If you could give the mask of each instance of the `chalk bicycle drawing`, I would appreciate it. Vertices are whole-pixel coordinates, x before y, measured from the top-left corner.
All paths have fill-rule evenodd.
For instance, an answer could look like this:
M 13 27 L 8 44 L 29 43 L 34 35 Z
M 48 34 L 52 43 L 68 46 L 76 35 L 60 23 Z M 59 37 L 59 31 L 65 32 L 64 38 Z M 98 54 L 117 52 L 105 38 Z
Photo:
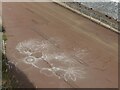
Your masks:
M 68 58 L 70 57 L 65 54 L 66 53 L 61 52 L 55 53 L 57 52 L 50 54 L 52 53 L 48 53 L 49 50 L 54 49 L 51 47 L 53 47 L 50 42 L 43 40 L 41 41 L 36 39 L 32 39 L 30 40 L 26 40 L 17 44 L 16 49 L 20 54 L 25 55 L 25 57 L 20 59 L 17 63 L 19 64 L 20 62 L 24 62 L 26 64 L 32 65 L 34 67 L 40 70 L 40 73 L 42 73 L 47 76 L 55 76 L 59 78 L 59 79 L 63 78 L 66 81 L 73 80 L 71 81 L 76 81 L 78 77 L 79 78 L 84 78 L 84 76 L 85 72 L 83 68 L 79 67 L 72 67 L 72 64 L 74 64 L 72 59 Z M 51 67 L 47 68 L 45 67 L 41 67 L 37 65 L 36 65 L 39 61 L 43 61 L 47 63 Z M 62 66 L 55 66 L 55 63 L 51 63 L 51 61 L 55 61 L 54 60 L 59 63 L 60 62 L 62 63 L 71 64 L 68 66 L 63 67 L 65 66 L 60 67 Z M 40 55 L 36 57 L 35 55 L 36 53 L 40 54 Z M 48 73 L 50 74 L 47 74 Z

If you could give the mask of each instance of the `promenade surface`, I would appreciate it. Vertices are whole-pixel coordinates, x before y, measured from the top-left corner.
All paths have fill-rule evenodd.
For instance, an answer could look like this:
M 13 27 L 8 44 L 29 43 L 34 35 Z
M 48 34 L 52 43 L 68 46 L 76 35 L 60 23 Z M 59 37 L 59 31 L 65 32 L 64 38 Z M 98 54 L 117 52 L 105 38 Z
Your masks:
M 3 24 L 6 30 L 7 39 L 6 54 L 9 60 L 12 64 L 14 65 L 10 67 L 14 74 L 20 84 L 19 88 L 20 87 L 26 87 L 49 88 L 101 88 L 99 87 L 108 88 L 113 88 L 118 87 L 118 37 L 117 33 L 113 32 L 112 31 L 97 24 L 63 7 L 51 2 L 43 3 L 32 3 L 34 2 L 28 3 L 7 3 L 3 2 Z

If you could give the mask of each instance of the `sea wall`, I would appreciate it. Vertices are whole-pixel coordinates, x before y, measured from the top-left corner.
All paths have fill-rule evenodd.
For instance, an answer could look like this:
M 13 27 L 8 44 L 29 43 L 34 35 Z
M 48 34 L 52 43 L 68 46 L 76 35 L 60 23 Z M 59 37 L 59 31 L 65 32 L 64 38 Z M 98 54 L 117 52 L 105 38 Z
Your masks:
M 118 26 L 120 22 L 109 16 L 99 12 L 100 11 L 96 11 L 92 8 L 90 8 L 84 5 L 79 2 L 60 2 L 60 0 L 58 2 L 57 0 L 53 0 L 54 2 L 65 7 L 66 8 L 67 8 L 75 12 L 84 16 L 85 17 L 86 17 L 91 20 L 99 24 L 112 30 L 113 31 L 120 33 L 119 29 L 118 31 Z

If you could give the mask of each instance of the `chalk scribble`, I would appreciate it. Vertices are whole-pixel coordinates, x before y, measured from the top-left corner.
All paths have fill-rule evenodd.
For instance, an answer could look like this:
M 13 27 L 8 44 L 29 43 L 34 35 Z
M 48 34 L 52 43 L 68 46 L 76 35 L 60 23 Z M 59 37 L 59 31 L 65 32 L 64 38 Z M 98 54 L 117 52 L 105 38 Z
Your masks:
M 52 39 L 52 42 L 54 42 L 54 44 L 53 46 L 50 41 L 44 40 L 30 39 L 32 40 L 26 40 L 17 44 L 16 48 L 19 53 L 26 56 L 23 57 L 25 58 L 23 58 L 19 61 L 18 62 L 18 63 L 23 62 L 26 64 L 32 65 L 34 67 L 40 70 L 40 73 L 42 73 L 47 76 L 56 76 L 60 79 L 62 78 L 66 81 L 73 80 L 71 81 L 76 81 L 78 77 L 79 78 L 84 78 L 85 71 L 80 67 L 76 67 L 73 65 L 71 64 L 74 64 L 74 59 L 70 57 L 64 52 L 58 52 L 58 51 L 55 47 L 54 45 L 57 45 L 53 40 L 55 39 Z M 43 61 L 50 65 L 49 66 L 48 68 L 42 67 L 36 64 L 40 63 L 40 61 Z M 55 62 L 59 63 L 63 63 L 65 65 L 63 66 L 59 66 L 59 65 L 57 66 Z M 82 55 L 79 49 L 79 52 L 75 52 L 78 54 L 76 54 L 77 56 Z
M 79 67 L 70 67 L 66 68 L 60 67 L 62 68 L 58 67 L 54 67 L 50 68 L 44 68 L 39 72 L 43 72 L 46 76 L 50 76 L 54 75 L 58 77 L 59 79 L 62 78 L 63 78 L 67 81 L 72 80 L 72 81 L 76 81 L 77 78 L 84 78 L 83 74 L 84 75 L 85 74 L 84 69 L 83 69 Z M 49 74 L 46 72 L 51 72 L 51 74 Z
M 22 54 L 28 55 L 29 56 L 33 54 L 34 53 L 39 52 L 41 47 L 39 46 L 41 45 L 39 41 L 35 40 L 31 40 L 27 41 L 24 41 L 20 43 L 16 46 L 16 49 Z
M 83 74 L 85 74 L 84 70 L 80 69 L 82 68 L 72 67 L 67 68 L 69 69 L 64 70 L 65 74 L 64 73 L 64 78 L 67 82 L 70 78 L 70 80 L 76 81 L 77 78 L 84 78 Z
M 85 49 L 73 49 L 77 52 L 75 52 L 75 56 L 81 59 L 83 59 L 88 53 L 89 52 Z

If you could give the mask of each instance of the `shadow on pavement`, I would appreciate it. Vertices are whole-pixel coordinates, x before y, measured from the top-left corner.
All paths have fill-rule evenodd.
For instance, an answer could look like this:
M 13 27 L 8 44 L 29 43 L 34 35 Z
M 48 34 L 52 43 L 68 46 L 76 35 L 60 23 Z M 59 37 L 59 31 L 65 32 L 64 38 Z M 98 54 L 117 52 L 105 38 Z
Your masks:
M 26 75 L 19 69 L 17 67 L 16 68 L 14 64 L 10 63 L 8 63 L 9 60 L 8 59 L 4 54 L 2 60 L 3 64 L 2 62 L 3 66 L 2 64 L 3 71 L 2 69 L 3 75 L 3 81 L 7 81 L 4 83 L 7 84 L 2 87 L 4 88 L 35 88 L 32 82 L 30 82 Z M 6 72 L 8 73 L 3 73 Z M 6 79 L 8 80 L 5 80 Z

